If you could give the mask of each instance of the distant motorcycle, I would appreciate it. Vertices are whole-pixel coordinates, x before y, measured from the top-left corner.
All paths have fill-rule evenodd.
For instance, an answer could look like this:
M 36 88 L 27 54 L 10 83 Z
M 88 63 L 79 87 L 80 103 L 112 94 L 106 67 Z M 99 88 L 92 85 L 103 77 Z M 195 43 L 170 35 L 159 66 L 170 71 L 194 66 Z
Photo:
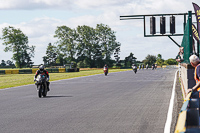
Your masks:
M 106 77 L 108 73 L 108 68 L 106 67 L 104 67 L 104 73 Z
M 152 64 L 152 70 L 156 69 L 155 68 Z
M 136 75 L 137 70 L 137 66 L 132 66 L 132 68 Z
M 155 70 L 157 67 L 157 65 L 155 65 Z
M 146 65 L 146 69 L 148 69 L 148 65 Z
M 39 74 L 36 79 L 36 83 L 35 84 L 37 87 L 38 97 L 41 98 L 42 96 L 45 97 L 47 96 L 47 90 L 48 92 L 47 87 L 46 76 L 41 74 Z
M 139 64 L 139 69 L 140 71 L 141 67 Z

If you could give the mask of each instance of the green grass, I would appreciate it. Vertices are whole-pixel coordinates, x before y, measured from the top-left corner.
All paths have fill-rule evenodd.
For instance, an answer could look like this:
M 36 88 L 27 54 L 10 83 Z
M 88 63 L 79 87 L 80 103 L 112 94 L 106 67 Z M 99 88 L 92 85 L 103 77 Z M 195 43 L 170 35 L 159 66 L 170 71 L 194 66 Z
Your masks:
M 21 86 L 23 85 L 34 84 L 33 79 L 34 81 L 34 75 L 36 74 L 6 74 L 4 75 L 0 75 L 0 89 L 8 88 L 13 87 Z M 79 77 L 87 76 L 92 75 L 99 74 L 103 74 L 103 70 L 86 70 L 84 71 L 79 72 L 63 73 L 49 73 L 50 77 L 50 82 L 53 81 L 59 80 L 72 78 Z M 129 69 L 111 69 L 110 68 L 109 73 L 116 72 L 131 70 Z

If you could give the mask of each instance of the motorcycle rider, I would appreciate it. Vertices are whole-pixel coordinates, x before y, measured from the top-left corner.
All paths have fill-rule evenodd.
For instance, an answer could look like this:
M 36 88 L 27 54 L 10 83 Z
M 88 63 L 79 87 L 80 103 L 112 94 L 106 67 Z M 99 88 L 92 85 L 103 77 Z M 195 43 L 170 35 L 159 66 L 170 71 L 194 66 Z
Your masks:
M 41 65 L 39 68 L 39 70 L 37 70 L 34 78 L 34 81 L 36 81 L 36 79 L 39 74 L 44 75 L 48 76 L 47 77 L 46 80 L 47 86 L 47 90 L 50 91 L 49 86 L 50 82 L 49 81 L 49 75 L 48 71 L 43 68 L 45 68 L 44 65 Z
M 148 63 L 146 66 L 146 69 L 148 69 Z
M 142 64 L 142 69 L 144 69 L 144 64 Z
M 155 70 L 157 68 L 157 64 L 155 64 Z
M 107 69 L 108 72 L 108 68 L 107 63 L 106 65 L 105 63 L 104 70 Z
M 154 62 L 152 65 L 152 70 L 154 70 L 155 66 Z
M 141 65 L 139 65 L 139 71 L 141 69 Z
M 137 72 L 137 68 L 136 64 L 132 64 L 132 68 L 135 73 Z

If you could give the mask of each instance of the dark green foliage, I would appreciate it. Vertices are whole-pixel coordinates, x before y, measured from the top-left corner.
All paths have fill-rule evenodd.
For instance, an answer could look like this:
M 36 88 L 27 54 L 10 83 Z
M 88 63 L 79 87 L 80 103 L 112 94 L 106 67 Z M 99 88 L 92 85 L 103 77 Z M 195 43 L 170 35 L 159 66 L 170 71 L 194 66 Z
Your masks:
M 63 26 L 57 27 L 54 37 L 58 38 L 57 45 L 57 57 L 61 57 L 57 62 L 57 63 L 61 63 L 60 59 L 61 60 L 63 59 L 65 63 L 71 63 L 72 61 L 76 61 L 78 66 L 81 67 L 103 67 L 105 63 L 111 66 L 113 65 L 113 61 L 111 58 L 114 52 L 115 54 L 116 61 L 119 61 L 120 43 L 116 41 L 115 31 L 114 33 L 109 26 L 102 24 L 97 24 L 96 29 L 93 28 L 85 25 L 81 26 L 79 26 L 75 29 L 72 29 L 66 26 Z M 47 60 L 47 57 L 45 57 L 44 60 Z
M 152 55 L 147 55 L 147 57 L 142 61 L 146 66 L 146 64 L 151 65 L 155 63 L 156 63 L 156 56 Z
M 133 53 L 130 53 L 130 55 L 126 57 L 125 58 L 124 62 L 125 60 L 125 67 L 131 67 L 133 63 L 134 65 L 136 62 L 136 58 L 137 60 L 136 56 L 135 58 Z
M 4 50 L 6 52 L 13 52 L 13 56 L 12 58 L 15 62 L 16 67 L 20 68 L 25 67 L 30 67 L 33 63 L 31 59 L 31 57 L 34 57 L 34 54 L 35 46 L 28 47 L 28 38 L 20 29 L 16 29 L 13 27 L 10 26 L 8 27 L 3 28 L 2 33 L 3 33 L 2 35 L 3 45 L 5 45 L 6 46 Z

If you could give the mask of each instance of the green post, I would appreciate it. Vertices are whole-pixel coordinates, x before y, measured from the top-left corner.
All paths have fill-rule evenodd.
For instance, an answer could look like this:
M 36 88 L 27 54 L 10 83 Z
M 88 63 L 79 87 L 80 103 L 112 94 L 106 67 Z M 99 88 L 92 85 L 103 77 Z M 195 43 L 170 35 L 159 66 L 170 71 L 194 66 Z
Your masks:
M 193 52 L 192 46 L 193 42 L 192 29 L 192 12 L 190 11 L 188 11 L 188 19 L 186 24 L 184 28 L 184 33 L 182 42 L 181 46 L 184 47 L 184 59 L 183 63 L 187 63 L 187 64 L 191 63 L 189 61 L 190 54 L 191 56 Z
M 188 18 L 189 22 L 188 20 L 189 24 L 189 45 L 190 55 L 194 54 L 193 53 L 193 47 L 192 49 L 193 41 L 192 28 L 192 11 L 188 11 Z

